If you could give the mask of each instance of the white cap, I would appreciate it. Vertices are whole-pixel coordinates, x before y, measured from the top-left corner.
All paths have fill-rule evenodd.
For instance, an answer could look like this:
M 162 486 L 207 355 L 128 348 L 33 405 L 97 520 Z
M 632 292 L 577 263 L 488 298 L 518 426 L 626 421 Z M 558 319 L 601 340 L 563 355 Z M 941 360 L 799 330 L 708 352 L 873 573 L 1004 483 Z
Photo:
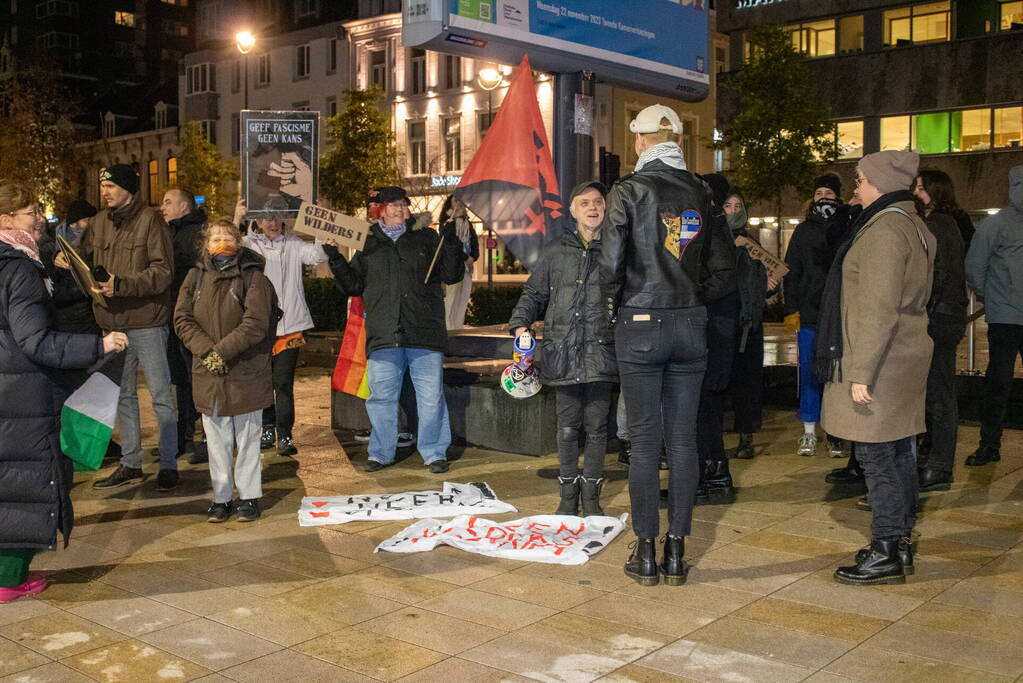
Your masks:
M 675 111 L 668 107 L 660 104 L 654 104 L 643 109 L 630 124 L 630 132 L 635 133 L 657 133 L 661 128 L 661 120 L 667 119 L 674 134 L 681 134 L 683 128 L 679 117 Z

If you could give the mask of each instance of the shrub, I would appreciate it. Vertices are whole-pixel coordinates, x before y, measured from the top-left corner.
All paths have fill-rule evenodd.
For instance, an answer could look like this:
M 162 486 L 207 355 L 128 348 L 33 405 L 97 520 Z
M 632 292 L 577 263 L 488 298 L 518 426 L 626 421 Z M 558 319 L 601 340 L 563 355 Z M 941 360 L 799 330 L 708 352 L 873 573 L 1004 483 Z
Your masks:
M 304 279 L 305 295 L 314 323 L 314 331 L 337 331 L 341 329 L 342 321 L 347 315 L 347 300 L 338 288 L 333 277 L 322 278 L 310 277 Z
M 472 291 L 465 321 L 465 325 L 476 326 L 506 324 L 522 292 L 522 285 L 505 285 L 492 287 L 480 286 Z

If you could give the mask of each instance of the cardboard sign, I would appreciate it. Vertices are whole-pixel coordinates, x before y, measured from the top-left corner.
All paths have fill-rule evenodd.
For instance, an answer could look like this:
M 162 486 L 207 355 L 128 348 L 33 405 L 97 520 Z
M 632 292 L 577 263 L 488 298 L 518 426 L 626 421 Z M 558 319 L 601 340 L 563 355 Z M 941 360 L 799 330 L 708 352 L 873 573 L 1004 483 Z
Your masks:
M 370 223 L 308 202 L 303 202 L 300 206 L 293 230 L 324 241 L 333 240 L 343 247 L 348 247 L 358 250 L 362 250 L 370 228 Z
M 555 564 L 574 565 L 582 564 L 613 541 L 625 529 L 626 513 L 619 517 L 603 516 L 584 517 L 557 515 L 537 515 L 506 522 L 499 522 L 464 515 L 446 522 L 425 518 L 379 544 L 375 550 L 405 553 L 429 551 L 442 544 L 490 557 Z
M 785 263 L 765 250 L 760 244 L 753 240 L 744 236 L 740 236 L 735 239 L 736 246 L 740 247 L 744 247 L 748 250 L 750 257 L 762 263 L 767 270 L 769 275 L 779 280 L 783 278 L 790 270 Z
M 83 294 L 91 298 L 97 306 L 106 309 L 107 305 L 106 297 L 92 290 L 98 286 L 89 266 L 70 244 L 59 234 L 56 238 L 57 245 L 67 261 L 73 278 Z
M 384 520 L 416 519 L 426 517 L 463 515 L 467 513 L 482 514 L 496 514 L 517 511 L 515 507 L 498 499 L 493 490 L 485 483 L 462 484 L 445 482 L 442 491 L 418 491 L 394 494 L 376 494 L 303 498 L 298 514 L 300 526 L 317 526 L 375 519 Z
M 247 217 L 255 219 L 271 214 L 282 214 L 289 218 L 295 218 L 302 202 L 316 203 L 318 187 L 319 121 L 319 112 L 301 111 L 257 111 L 245 110 L 240 113 L 241 121 L 241 145 L 242 191 L 247 207 Z

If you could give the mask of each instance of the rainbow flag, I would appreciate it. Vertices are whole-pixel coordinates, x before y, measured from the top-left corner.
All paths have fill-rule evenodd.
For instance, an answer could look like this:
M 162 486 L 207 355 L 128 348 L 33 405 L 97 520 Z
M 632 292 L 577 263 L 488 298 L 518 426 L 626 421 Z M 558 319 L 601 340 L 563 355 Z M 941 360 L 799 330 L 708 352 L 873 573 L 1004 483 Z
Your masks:
M 362 297 L 352 297 L 344 335 L 332 378 L 332 389 L 367 399 L 370 395 L 367 372 L 365 316 L 364 303 Z

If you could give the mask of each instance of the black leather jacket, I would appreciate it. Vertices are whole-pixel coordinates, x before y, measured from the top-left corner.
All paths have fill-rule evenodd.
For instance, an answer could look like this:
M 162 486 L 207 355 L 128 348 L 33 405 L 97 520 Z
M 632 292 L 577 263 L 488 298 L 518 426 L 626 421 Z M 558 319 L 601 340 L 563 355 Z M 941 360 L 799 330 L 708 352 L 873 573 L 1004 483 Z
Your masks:
M 617 181 L 608 195 L 606 216 L 601 228 L 602 240 L 600 275 L 602 296 L 609 319 L 615 317 L 619 306 L 654 309 L 672 309 L 698 306 L 719 298 L 735 288 L 733 251 L 718 231 L 709 229 L 711 218 L 711 198 L 701 183 L 689 172 L 675 169 L 655 159 L 638 172 L 626 176 Z M 669 241 L 669 234 L 681 230 L 684 242 L 686 232 L 697 233 L 688 243 L 677 246 L 677 238 Z

